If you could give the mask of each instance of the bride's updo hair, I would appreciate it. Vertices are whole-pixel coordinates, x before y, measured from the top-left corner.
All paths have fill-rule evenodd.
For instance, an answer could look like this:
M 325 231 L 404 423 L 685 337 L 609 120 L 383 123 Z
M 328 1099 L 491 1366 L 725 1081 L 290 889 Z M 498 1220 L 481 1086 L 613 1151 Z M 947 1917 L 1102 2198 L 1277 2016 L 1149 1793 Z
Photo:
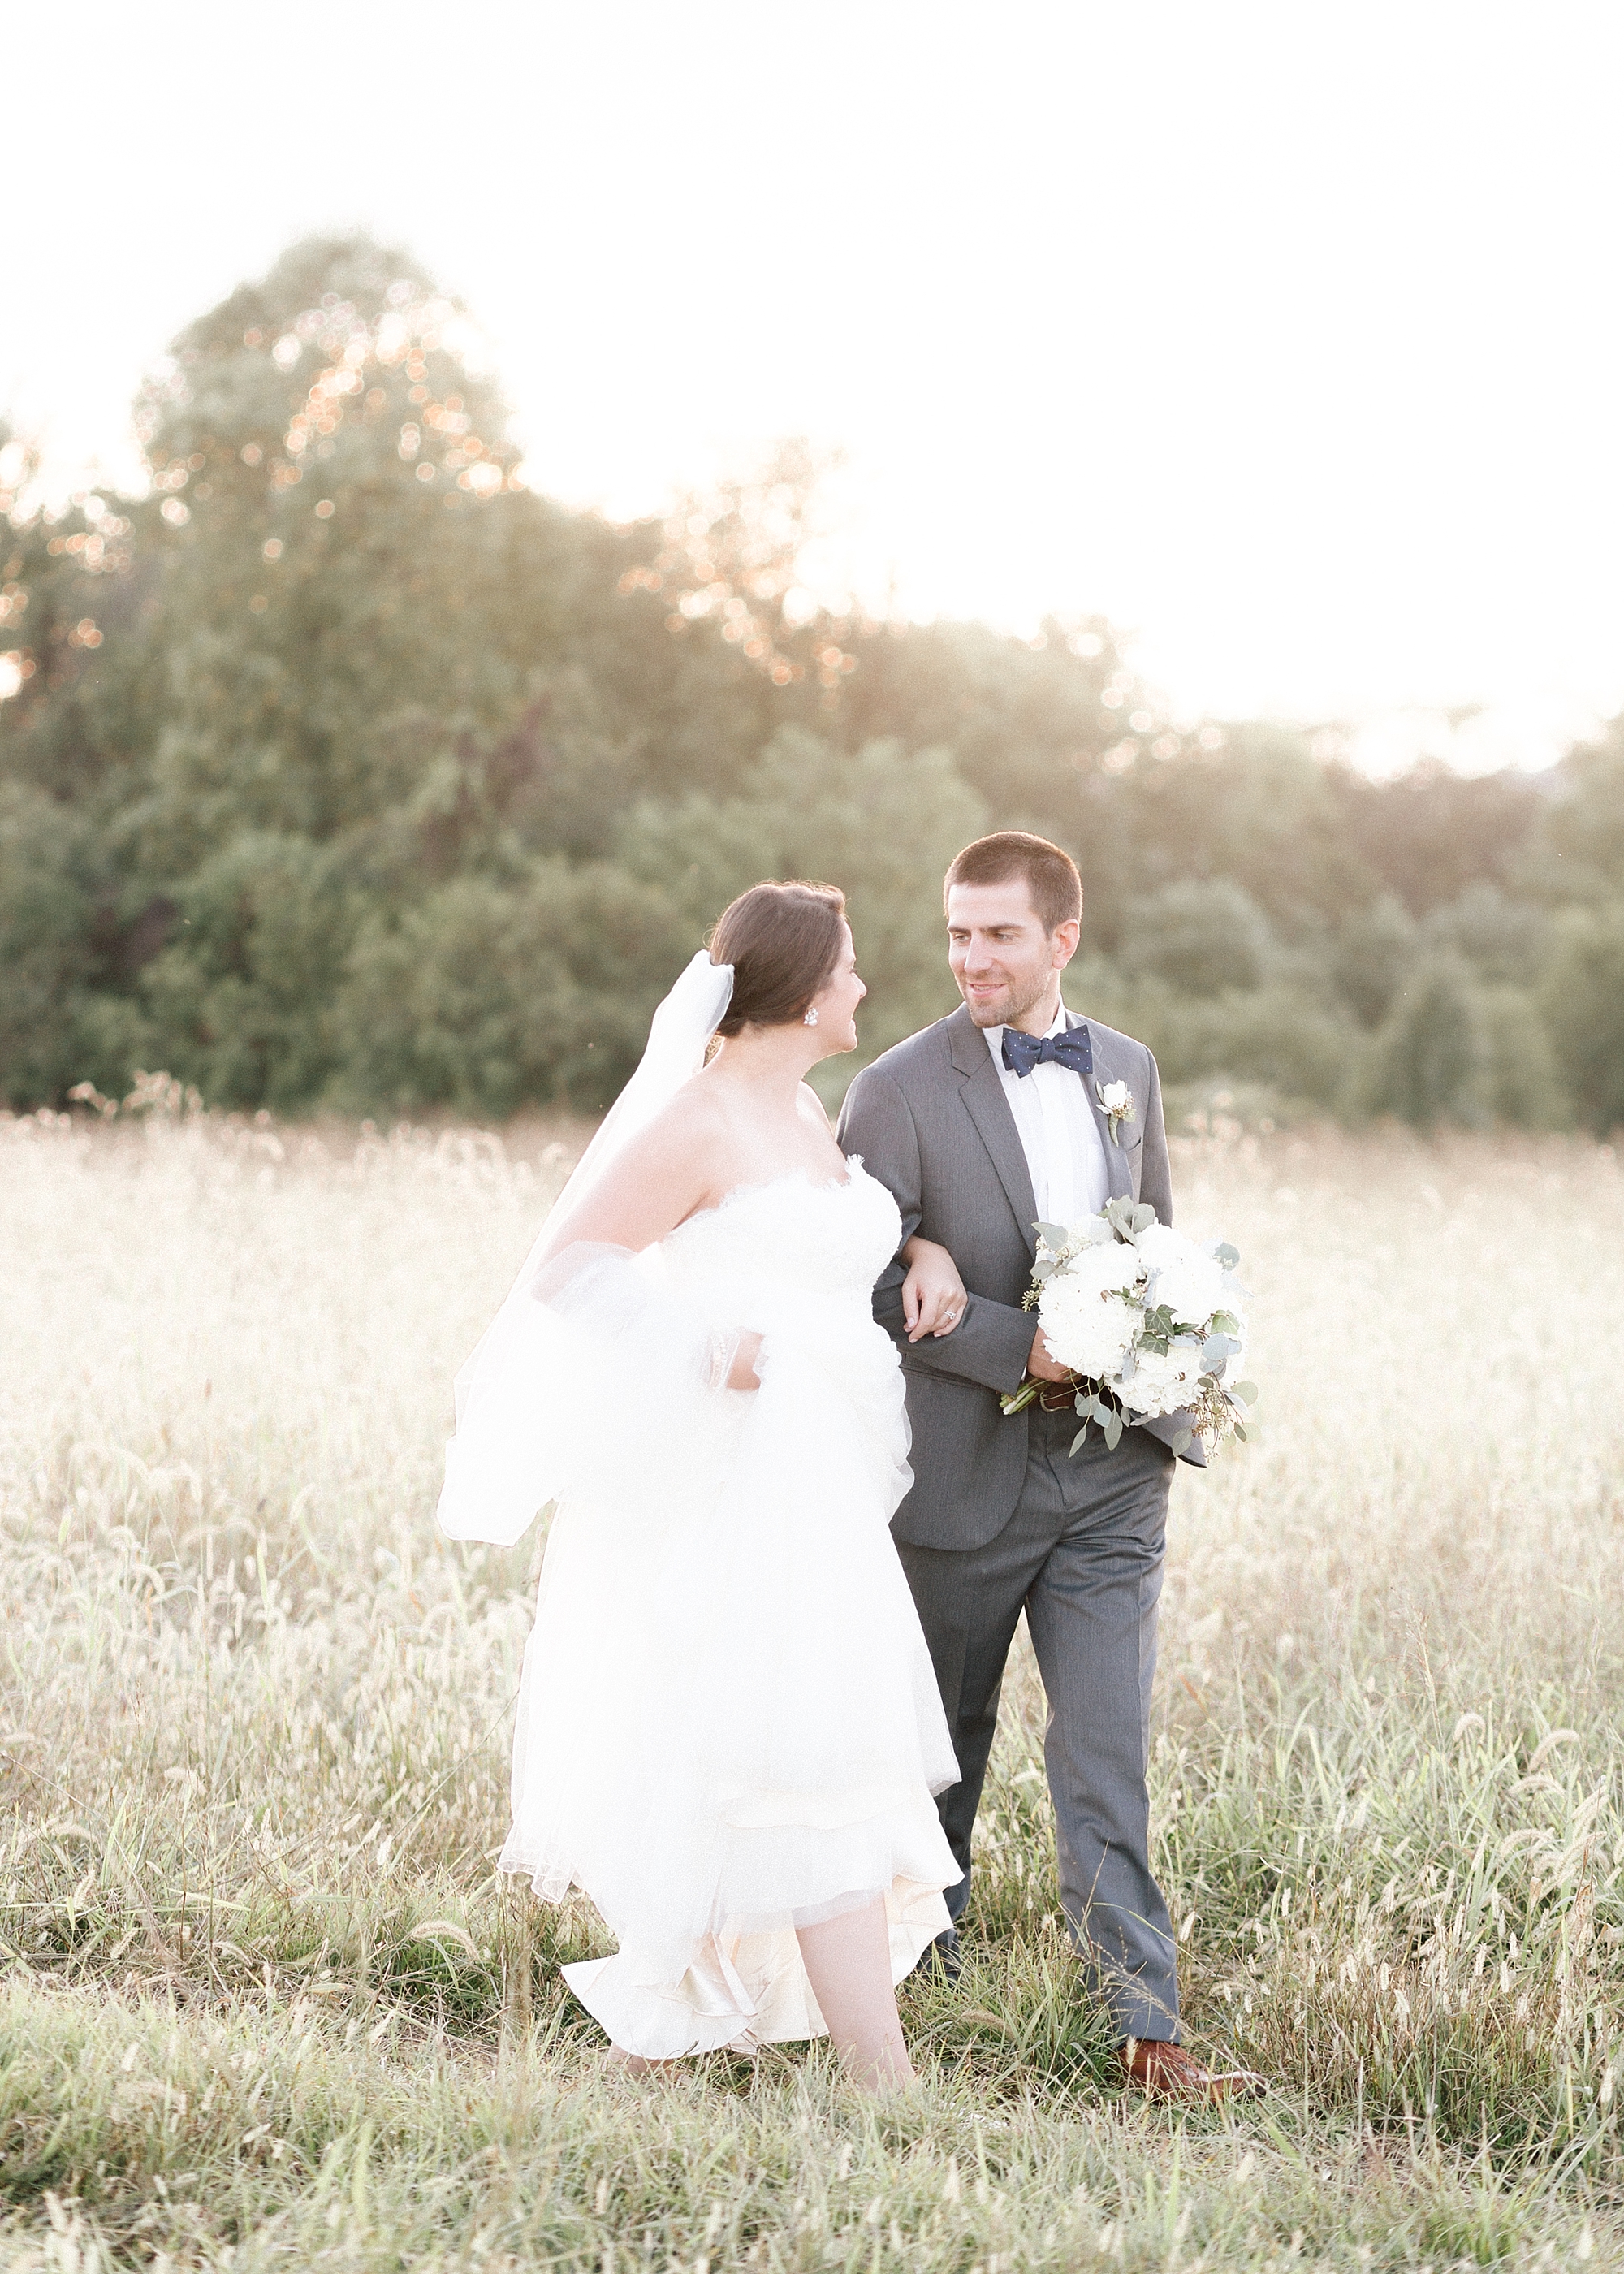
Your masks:
M 819 883 L 766 881 L 755 885 L 733 900 L 718 920 L 708 943 L 712 964 L 733 966 L 733 986 L 727 1009 L 716 1031 L 724 1039 L 738 1035 L 746 1026 L 775 1026 L 799 1021 L 832 973 L 843 944 L 844 894 L 837 888 Z

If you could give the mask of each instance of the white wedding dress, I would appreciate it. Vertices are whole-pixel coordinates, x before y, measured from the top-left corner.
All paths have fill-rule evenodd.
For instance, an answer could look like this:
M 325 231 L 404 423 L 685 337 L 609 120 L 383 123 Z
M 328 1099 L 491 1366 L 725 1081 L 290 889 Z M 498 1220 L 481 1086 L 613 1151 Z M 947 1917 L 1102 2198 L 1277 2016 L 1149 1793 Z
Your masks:
M 500 1862 L 553 1901 L 582 1888 L 618 1939 L 618 1954 L 565 1969 L 571 1987 L 620 2047 L 651 2059 L 816 2036 L 823 2030 L 793 1931 L 885 1897 L 896 1980 L 949 1924 L 942 1891 L 959 1878 L 931 1798 L 959 1776 L 929 1656 L 887 1524 L 909 1480 L 904 1389 L 895 1347 L 870 1314 L 871 1288 L 901 1236 L 893 1198 L 853 1159 L 846 1179 L 816 1185 L 799 1174 L 740 1189 L 643 1254 L 576 1246 L 515 1291 L 500 1344 L 472 1381 L 450 1453 L 442 1523 L 462 1536 L 515 1538 L 544 1497 L 557 1502 L 518 1703 L 509 1834 Z M 756 1392 L 716 1388 L 719 1352 L 744 1329 L 764 1335 Z

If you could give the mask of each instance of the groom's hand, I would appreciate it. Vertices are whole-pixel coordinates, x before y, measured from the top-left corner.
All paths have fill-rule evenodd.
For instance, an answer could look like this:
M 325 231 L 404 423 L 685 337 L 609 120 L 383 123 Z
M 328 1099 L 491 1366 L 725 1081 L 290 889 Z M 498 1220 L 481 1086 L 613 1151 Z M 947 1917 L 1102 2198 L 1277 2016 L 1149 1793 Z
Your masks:
M 1034 1337 L 1027 1364 L 1028 1376 L 1049 1382 L 1064 1382 L 1070 1377 L 1070 1369 L 1056 1361 L 1050 1353 L 1041 1328 Z

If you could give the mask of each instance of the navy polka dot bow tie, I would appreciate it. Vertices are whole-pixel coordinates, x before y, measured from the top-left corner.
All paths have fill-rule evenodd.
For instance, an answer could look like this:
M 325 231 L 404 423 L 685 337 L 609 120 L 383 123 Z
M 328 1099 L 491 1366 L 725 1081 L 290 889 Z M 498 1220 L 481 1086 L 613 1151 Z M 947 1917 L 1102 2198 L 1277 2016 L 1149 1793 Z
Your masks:
M 1067 1031 L 1039 1038 L 1012 1028 L 1005 1028 L 1003 1039 L 1003 1063 L 1020 1079 L 1029 1075 L 1037 1065 L 1049 1061 L 1060 1064 L 1086 1077 L 1092 1073 L 1092 1053 L 1087 1028 L 1085 1023 Z

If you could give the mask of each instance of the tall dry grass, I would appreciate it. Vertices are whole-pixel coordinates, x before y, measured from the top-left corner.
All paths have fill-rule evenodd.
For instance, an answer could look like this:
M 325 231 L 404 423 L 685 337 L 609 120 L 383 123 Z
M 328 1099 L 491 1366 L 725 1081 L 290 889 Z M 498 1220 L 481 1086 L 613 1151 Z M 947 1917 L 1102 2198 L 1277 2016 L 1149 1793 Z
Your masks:
M 501 1292 L 568 1159 L 575 1132 L 539 1130 L 517 1146 L 470 1134 L 301 1133 L 155 1112 L 143 1126 L 0 1123 L 4 1311 L 0 1409 L 0 1958 L 1 2264 L 205 2265 L 976 2268 L 1624 2263 L 1616 2198 L 1624 1846 L 1615 1757 L 1623 1713 L 1624 1178 L 1606 1151 L 1577 1144 L 1203 1134 L 1181 1146 L 1181 1220 L 1227 1232 L 1253 1286 L 1263 1441 L 1176 1488 L 1154 1766 L 1157 1841 L 1183 1946 L 1187 2019 L 1198 2044 L 1232 2044 L 1275 2082 L 1258 2108 L 1183 2119 L 1122 2102 L 1058 1926 L 1031 1661 L 1017 1663 L 983 1827 L 970 1968 L 959 1992 L 912 1992 L 906 2018 L 929 2079 L 919 2105 L 880 2116 L 850 2100 L 817 2052 L 707 2064 L 651 2092 L 605 2079 L 594 2029 L 560 1991 L 559 1957 L 596 1946 L 596 1922 L 499 1895 L 490 1865 L 505 1828 L 506 1730 L 539 1552 L 448 1548 L 431 1523 L 454 1371 Z

